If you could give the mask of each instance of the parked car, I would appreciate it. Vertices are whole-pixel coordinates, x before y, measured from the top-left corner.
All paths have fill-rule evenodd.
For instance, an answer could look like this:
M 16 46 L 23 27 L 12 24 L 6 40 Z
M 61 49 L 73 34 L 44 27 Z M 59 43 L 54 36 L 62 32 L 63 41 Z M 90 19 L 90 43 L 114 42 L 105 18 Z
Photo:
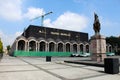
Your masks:
M 106 53 L 107 56 L 114 56 L 116 54 L 114 53 Z
M 72 55 L 71 53 L 71 57 L 79 57 L 81 55 L 77 53 L 73 53 Z
M 88 57 L 92 54 L 89 53 L 85 53 L 87 56 Z
M 79 55 L 82 57 L 89 57 L 90 55 L 90 53 L 84 53 Z

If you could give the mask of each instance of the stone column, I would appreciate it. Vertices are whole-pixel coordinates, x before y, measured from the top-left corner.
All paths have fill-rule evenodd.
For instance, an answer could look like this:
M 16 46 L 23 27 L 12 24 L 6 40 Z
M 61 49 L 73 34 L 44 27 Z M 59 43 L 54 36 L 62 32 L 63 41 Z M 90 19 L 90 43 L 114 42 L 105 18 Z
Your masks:
M 91 37 L 90 46 L 90 53 L 92 53 L 91 58 L 93 61 L 101 62 L 105 59 L 103 58 L 106 58 L 106 42 L 105 37 L 99 34 L 95 34 L 95 35 Z
M 27 51 L 27 41 L 25 41 L 25 51 Z
M 58 51 L 56 50 L 58 49 L 56 49 L 58 44 L 56 43 L 55 42 L 54 48 L 54 52 Z
M 28 48 L 28 52 L 29 51 L 29 47 L 30 49 L 29 44 L 29 40 L 28 42 L 28 46 L 27 44 Z
M 18 41 L 16 39 L 16 52 L 18 49 Z
M 71 44 L 70 47 L 70 52 L 73 52 L 73 44 Z
M 36 44 L 36 51 L 38 51 L 38 42 L 36 41 L 35 40 Z
M 48 52 L 48 44 L 49 43 L 45 42 L 45 51 Z
M 80 53 L 80 47 L 77 43 L 77 53 Z

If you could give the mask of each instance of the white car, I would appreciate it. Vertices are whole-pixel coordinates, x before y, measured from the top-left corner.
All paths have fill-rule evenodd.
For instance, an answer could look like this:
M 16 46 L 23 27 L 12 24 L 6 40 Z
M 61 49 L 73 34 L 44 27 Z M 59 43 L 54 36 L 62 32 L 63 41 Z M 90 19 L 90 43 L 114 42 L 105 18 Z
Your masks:
M 79 57 L 81 55 L 77 53 L 73 53 L 72 55 L 71 53 L 71 57 Z
M 116 54 L 114 53 L 107 53 L 107 56 L 114 56 Z
M 90 53 L 84 53 L 79 55 L 82 57 L 89 57 L 90 55 Z

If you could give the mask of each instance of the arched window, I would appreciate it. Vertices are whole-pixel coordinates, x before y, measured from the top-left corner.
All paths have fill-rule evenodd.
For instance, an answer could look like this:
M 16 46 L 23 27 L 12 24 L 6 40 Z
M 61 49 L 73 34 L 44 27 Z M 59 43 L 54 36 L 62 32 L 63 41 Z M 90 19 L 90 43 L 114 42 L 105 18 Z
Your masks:
M 110 52 L 108 50 L 108 46 L 106 44 L 106 52 Z
M 81 44 L 80 47 L 80 52 L 83 53 L 83 44 Z
M 70 44 L 68 42 L 66 45 L 66 52 L 70 52 Z
M 34 41 L 30 41 L 29 44 L 29 51 L 36 51 L 36 42 Z
M 76 53 L 77 53 L 77 44 L 73 44 L 73 52 Z
M 49 45 L 49 51 L 55 51 L 55 43 L 54 42 L 50 42 Z
M 25 41 L 23 40 L 19 40 L 18 43 L 18 50 L 25 50 Z
M 86 45 L 86 52 L 89 53 L 89 45 Z
M 39 51 L 45 51 L 46 49 L 46 43 L 43 41 L 39 43 Z
M 58 43 L 58 52 L 63 52 L 63 43 Z
M 109 46 L 109 52 L 112 52 L 112 46 Z

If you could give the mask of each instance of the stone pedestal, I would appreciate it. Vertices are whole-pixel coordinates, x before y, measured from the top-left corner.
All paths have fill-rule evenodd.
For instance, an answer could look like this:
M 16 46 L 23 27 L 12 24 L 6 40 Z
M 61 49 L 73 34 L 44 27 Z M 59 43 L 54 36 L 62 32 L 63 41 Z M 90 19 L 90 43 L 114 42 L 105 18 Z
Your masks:
M 95 35 L 91 37 L 90 45 L 91 59 L 94 61 L 100 62 L 104 61 L 104 58 L 106 58 L 106 42 L 105 37 L 99 34 L 95 34 Z

